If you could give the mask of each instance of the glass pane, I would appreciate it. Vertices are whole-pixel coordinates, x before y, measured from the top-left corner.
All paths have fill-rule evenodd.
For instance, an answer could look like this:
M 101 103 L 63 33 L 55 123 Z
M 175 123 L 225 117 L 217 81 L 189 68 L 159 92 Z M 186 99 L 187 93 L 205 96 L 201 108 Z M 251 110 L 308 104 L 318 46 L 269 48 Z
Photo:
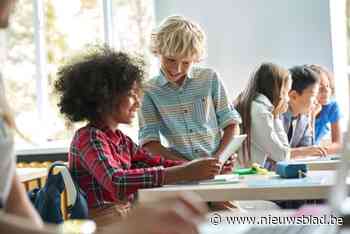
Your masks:
M 154 7 L 154 0 L 113 0 L 112 2 L 113 18 L 114 46 L 128 52 L 135 52 L 144 56 L 144 57 L 149 65 L 149 71 L 154 63 L 153 58 L 149 51 L 149 41 L 152 28 L 155 26 Z M 137 118 L 136 118 L 131 126 L 121 126 L 122 131 L 131 137 L 137 143 L 138 127 Z
M 148 47 L 149 43 L 150 33 L 154 25 L 154 11 L 153 13 L 154 6 L 153 0 L 113 0 L 113 21 L 114 29 L 115 46 L 123 50 L 138 52 L 144 54 L 148 54 Z
M 16 4 L 16 8 L 12 16 L 10 25 L 8 29 L 2 36 L 1 48 L 3 51 L 1 59 L 2 66 L 1 70 L 4 80 L 8 100 L 15 113 L 16 121 L 19 128 L 24 134 L 33 139 L 35 138 L 35 131 L 39 126 L 37 120 L 38 119 L 36 105 L 36 83 L 35 79 L 36 75 L 35 54 L 34 32 L 33 17 L 34 14 L 32 0 L 23 0 L 20 4 Z
M 51 141 L 64 140 L 70 140 L 74 130 L 80 125 L 75 125 L 68 127 L 58 109 L 57 104 L 58 99 L 53 92 L 53 86 L 59 66 L 63 64 L 68 59 L 78 53 L 81 53 L 88 44 L 99 44 L 103 43 L 103 18 L 102 1 L 98 0 L 45 0 L 46 40 L 49 85 L 50 109 L 48 110 L 50 113 L 50 133 L 47 140 Z

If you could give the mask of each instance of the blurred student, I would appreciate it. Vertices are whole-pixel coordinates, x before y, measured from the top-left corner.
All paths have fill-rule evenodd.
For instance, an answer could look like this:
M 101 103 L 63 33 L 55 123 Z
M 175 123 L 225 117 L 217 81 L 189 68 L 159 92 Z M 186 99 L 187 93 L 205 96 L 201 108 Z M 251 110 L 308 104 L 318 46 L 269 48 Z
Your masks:
M 277 65 L 270 63 L 263 63 L 251 77 L 248 84 L 243 92 L 239 96 L 238 100 L 236 100 L 236 107 L 240 113 L 242 118 L 242 132 L 248 135 L 247 139 L 244 143 L 242 148 L 243 158 L 243 165 L 248 166 L 252 163 L 258 163 L 267 168 L 272 168 L 275 163 L 279 161 L 286 160 L 293 156 L 289 145 L 287 136 L 283 128 L 283 124 L 280 117 L 283 113 L 287 111 L 289 99 L 288 93 L 291 89 L 292 81 L 290 77 L 289 71 Z
M 42 220 L 31 204 L 24 187 L 20 181 L 16 173 L 16 157 L 14 153 L 14 136 L 15 132 L 19 133 L 15 123 L 13 114 L 6 99 L 4 86 L 2 78 L 0 76 L 0 156 L 0 208 L 2 208 L 5 213 L 16 215 L 28 219 L 34 227 L 42 227 Z M 8 26 L 10 13 L 14 6 L 15 1 L 9 0 L 4 0 L 0 2 L 0 27 L 5 28 Z
M 315 145 L 313 134 L 313 126 L 309 123 L 311 123 L 310 109 L 314 104 L 316 100 L 319 89 L 319 79 L 316 73 L 306 66 L 296 66 L 290 69 L 292 80 L 292 86 L 289 92 L 289 107 L 287 112 L 282 115 L 283 122 L 285 131 L 287 135 L 290 146 L 293 150 L 293 154 L 298 157 L 307 156 L 327 156 L 327 151 L 322 147 Z

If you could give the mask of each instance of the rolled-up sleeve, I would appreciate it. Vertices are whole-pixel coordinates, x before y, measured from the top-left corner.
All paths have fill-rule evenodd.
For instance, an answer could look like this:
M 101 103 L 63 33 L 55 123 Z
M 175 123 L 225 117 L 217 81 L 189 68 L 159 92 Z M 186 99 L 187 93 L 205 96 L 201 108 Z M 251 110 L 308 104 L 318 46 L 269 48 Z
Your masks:
M 138 113 L 139 123 L 139 145 L 141 146 L 151 141 L 156 141 L 160 142 L 160 117 L 158 112 L 150 96 L 146 90 L 144 96 L 143 100 L 142 105 Z
M 212 94 L 214 105 L 219 127 L 223 129 L 230 124 L 234 123 L 239 124 L 241 123 L 241 118 L 239 114 L 235 109 L 228 99 L 227 93 L 223 84 L 219 78 L 219 75 L 215 72 L 213 70 L 213 78 L 212 83 L 213 85 Z

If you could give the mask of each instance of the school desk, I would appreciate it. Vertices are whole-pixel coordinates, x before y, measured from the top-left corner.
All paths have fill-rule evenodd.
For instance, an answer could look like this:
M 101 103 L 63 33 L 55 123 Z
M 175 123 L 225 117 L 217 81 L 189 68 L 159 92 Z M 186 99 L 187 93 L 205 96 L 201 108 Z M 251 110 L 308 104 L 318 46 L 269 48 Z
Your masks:
M 218 201 L 241 200 L 297 200 L 320 199 L 326 199 L 333 183 L 335 172 L 324 170 L 322 171 L 309 171 L 307 177 L 300 179 L 282 179 L 275 175 L 247 175 L 241 178 L 236 182 L 205 184 L 200 185 L 196 184 L 167 185 L 158 188 L 142 189 L 138 191 L 138 198 L 140 203 L 154 201 L 156 201 L 163 197 L 168 197 L 181 192 L 188 191 L 196 193 L 204 201 Z

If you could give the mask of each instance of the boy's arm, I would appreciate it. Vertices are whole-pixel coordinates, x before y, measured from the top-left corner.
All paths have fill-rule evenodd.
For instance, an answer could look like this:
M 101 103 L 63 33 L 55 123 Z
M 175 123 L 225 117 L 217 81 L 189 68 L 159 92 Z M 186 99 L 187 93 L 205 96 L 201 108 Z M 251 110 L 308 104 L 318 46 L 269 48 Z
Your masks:
M 214 71 L 213 70 L 212 79 L 212 97 L 219 128 L 223 129 L 224 130 L 227 126 L 231 124 L 235 124 L 237 125 L 241 123 L 241 118 L 238 112 L 237 111 L 230 102 L 228 98 L 227 93 L 224 86 L 220 80 L 218 74 Z
M 217 158 L 219 158 L 219 156 L 224 150 L 227 146 L 234 135 L 238 135 L 239 133 L 239 125 L 234 123 L 233 123 L 231 124 L 230 124 L 226 127 L 225 127 L 223 131 L 224 133 L 222 138 L 220 142 L 219 148 L 218 149 L 213 156 Z
M 160 155 L 166 159 L 171 160 L 187 160 L 183 155 L 177 152 L 173 151 L 171 151 L 167 148 L 161 145 L 162 144 L 158 141 L 150 141 L 143 145 L 145 148 L 153 154 L 155 154 Z
M 161 123 L 160 117 L 157 109 L 149 94 L 145 91 L 143 99 L 142 105 L 138 113 L 140 130 L 139 131 L 139 145 L 146 148 L 150 152 L 155 155 L 160 155 L 166 159 L 171 160 L 186 160 L 186 158 L 178 152 L 172 151 L 161 145 L 160 140 L 160 135 L 159 131 Z
M 223 131 L 223 135 L 219 146 L 217 151 L 215 152 L 214 157 L 218 157 L 224 150 L 234 135 L 238 135 L 240 131 L 239 130 L 239 124 L 241 121 L 240 115 L 238 113 L 229 102 L 227 95 L 227 93 L 216 72 L 213 71 L 213 80 L 212 93 L 215 110 L 217 117 L 218 121 L 218 125 Z

